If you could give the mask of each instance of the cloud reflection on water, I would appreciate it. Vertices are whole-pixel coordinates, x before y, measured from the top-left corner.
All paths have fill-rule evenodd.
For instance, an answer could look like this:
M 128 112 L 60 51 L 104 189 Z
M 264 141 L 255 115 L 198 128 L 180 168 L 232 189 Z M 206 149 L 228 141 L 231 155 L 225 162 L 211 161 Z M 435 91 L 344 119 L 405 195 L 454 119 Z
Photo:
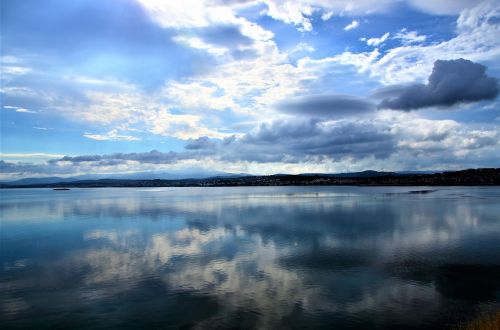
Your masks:
M 424 195 L 385 195 L 380 191 L 342 193 L 323 191 L 317 194 L 293 189 L 287 194 L 258 190 L 249 194 L 177 195 L 171 192 L 131 192 L 127 190 L 85 191 L 60 199 L 45 199 L 2 202 L 1 211 L 9 229 L 19 227 L 26 235 L 15 236 L 13 231 L 6 234 L 12 244 L 2 260 L 3 270 L 0 284 L 4 292 L 3 319 L 10 320 L 31 315 L 45 299 L 49 299 L 65 311 L 114 304 L 118 316 L 147 297 L 158 308 L 175 308 L 175 304 L 201 305 L 175 318 L 164 319 L 172 325 L 181 325 L 194 319 L 199 326 L 229 326 L 242 322 L 258 327 L 268 327 L 293 325 L 342 326 L 395 324 L 414 325 L 439 320 L 455 310 L 448 301 L 459 299 L 452 282 L 465 280 L 451 276 L 447 269 L 457 263 L 467 278 L 477 279 L 476 273 L 484 270 L 469 267 L 470 263 L 500 265 L 499 244 L 495 239 L 500 231 L 497 198 L 478 198 L 483 192 L 471 191 L 478 196 L 456 198 L 447 192 Z M 16 244 L 24 244 L 36 235 L 37 231 L 56 232 L 54 238 L 79 237 L 60 250 L 56 242 L 39 239 L 41 246 L 16 250 Z M 483 308 L 483 304 L 496 304 L 495 300 L 486 295 L 465 307 Z M 38 221 L 26 228 L 21 218 L 34 212 Z M 56 223 L 43 221 L 54 217 L 60 220 Z M 489 289 L 499 290 L 493 281 Z M 493 266 L 489 271 L 495 274 L 499 270 Z M 16 262 L 24 267 L 13 268 Z

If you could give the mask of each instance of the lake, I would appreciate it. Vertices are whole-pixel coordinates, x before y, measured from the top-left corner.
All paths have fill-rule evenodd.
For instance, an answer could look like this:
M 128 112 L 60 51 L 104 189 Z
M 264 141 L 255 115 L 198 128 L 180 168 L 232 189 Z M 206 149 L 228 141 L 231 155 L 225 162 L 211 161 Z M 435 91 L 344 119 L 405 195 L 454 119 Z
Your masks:
M 232 328 L 439 329 L 450 327 L 500 308 L 500 187 L 314 187 L 128 188 L 73 189 L 69 191 L 55 191 L 48 189 L 1 189 L 0 328 L 174 328 Z

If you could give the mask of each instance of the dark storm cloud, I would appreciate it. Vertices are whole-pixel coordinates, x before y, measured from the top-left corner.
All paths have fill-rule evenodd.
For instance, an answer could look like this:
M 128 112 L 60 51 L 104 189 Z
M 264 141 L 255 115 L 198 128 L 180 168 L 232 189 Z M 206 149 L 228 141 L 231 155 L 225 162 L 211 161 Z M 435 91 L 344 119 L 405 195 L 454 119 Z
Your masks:
M 139 153 L 120 153 L 100 155 L 63 156 L 63 158 L 51 160 L 48 162 L 54 164 L 60 162 L 69 162 L 75 164 L 87 162 L 94 162 L 105 166 L 116 165 L 130 161 L 136 161 L 141 163 L 158 164 L 170 164 L 184 158 L 183 155 L 172 151 L 164 153 L 153 149 L 152 151 Z
M 0 174 L 14 174 L 18 175 L 37 174 L 64 174 L 73 173 L 74 169 L 70 167 L 66 168 L 62 168 L 53 166 L 49 163 L 45 163 L 37 164 L 21 162 L 12 162 L 0 160 Z
M 310 96 L 298 98 L 278 103 L 276 108 L 285 113 L 314 117 L 338 118 L 357 115 L 370 112 L 375 110 L 375 105 L 365 100 L 353 96 L 345 95 L 316 95 L 314 96 Z
M 286 162 L 295 163 L 327 159 L 340 159 L 344 157 L 359 159 L 372 156 L 378 158 L 387 157 L 395 151 L 396 145 L 394 137 L 388 129 L 366 122 L 346 122 L 328 123 L 317 120 L 297 120 L 293 121 L 277 121 L 262 124 L 251 132 L 241 137 L 233 136 L 217 142 L 206 137 L 202 137 L 189 141 L 182 152 L 162 152 L 155 150 L 142 153 L 121 153 L 97 155 L 66 156 L 62 158 L 48 161 L 49 165 L 55 165 L 65 162 L 77 166 L 84 163 L 93 166 L 107 166 L 124 164 L 128 161 L 133 161 L 145 164 L 171 164 L 184 160 L 191 159 L 200 160 L 210 158 L 225 161 L 250 161 L 262 163 L 271 162 Z
M 193 139 L 189 140 L 185 146 L 185 149 L 190 150 L 210 149 L 215 147 L 215 143 L 211 141 L 210 141 L 208 137 L 204 136 L 197 139 Z
M 493 100 L 499 93 L 499 86 L 498 79 L 494 77 L 489 77 L 486 73 L 486 66 L 463 59 L 447 61 L 443 60 L 438 60 L 434 63 L 434 67 L 427 84 L 415 84 L 407 86 L 391 86 L 376 93 L 376 96 L 383 98 L 382 102 L 377 106 L 380 108 L 387 108 L 407 111 L 417 109 L 434 106 L 447 107 L 460 103 L 470 103 L 485 100 Z
M 306 121 L 278 121 L 262 124 L 257 129 L 232 143 L 236 152 L 223 154 L 226 160 L 249 160 L 261 162 L 279 161 L 298 162 L 310 159 L 328 158 L 339 159 L 347 156 L 358 159 L 369 156 L 380 158 L 388 157 L 396 148 L 394 137 L 388 129 L 366 122 L 351 122 L 347 121 L 332 123 L 328 123 L 317 120 L 308 120 Z
M 12 162 L 7 162 L 3 160 L 0 160 L 0 172 L 3 173 L 7 174 L 14 173 L 20 173 L 20 174 L 40 171 L 43 167 L 39 165 L 35 164 L 23 163 L 20 164 Z

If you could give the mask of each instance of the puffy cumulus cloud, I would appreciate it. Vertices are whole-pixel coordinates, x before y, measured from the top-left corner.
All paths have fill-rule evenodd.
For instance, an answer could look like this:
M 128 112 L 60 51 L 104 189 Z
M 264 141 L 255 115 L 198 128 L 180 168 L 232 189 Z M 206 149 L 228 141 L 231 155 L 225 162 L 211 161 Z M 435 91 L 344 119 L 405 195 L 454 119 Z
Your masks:
M 458 103 L 468 103 L 493 99 L 499 94 L 499 86 L 498 79 L 486 75 L 486 66 L 463 59 L 460 59 L 447 61 L 443 60 L 438 60 L 434 63 L 434 67 L 427 84 L 415 84 L 407 86 L 402 86 L 388 87 L 383 90 L 383 95 L 387 96 L 379 105 L 380 108 L 384 108 L 406 110 L 410 110 L 434 106 L 444 106 L 448 107 Z
M 359 115 L 372 112 L 375 108 L 374 104 L 361 98 L 347 95 L 315 95 L 311 96 L 295 98 L 277 103 L 277 108 L 281 111 L 288 114 L 312 117 L 339 118 Z

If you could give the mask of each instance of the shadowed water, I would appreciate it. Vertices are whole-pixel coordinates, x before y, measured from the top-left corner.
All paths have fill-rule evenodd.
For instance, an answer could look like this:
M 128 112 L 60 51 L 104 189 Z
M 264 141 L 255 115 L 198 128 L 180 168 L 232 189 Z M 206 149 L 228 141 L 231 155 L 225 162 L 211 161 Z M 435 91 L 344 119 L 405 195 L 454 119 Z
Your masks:
M 257 328 L 325 328 L 348 329 L 362 328 L 407 329 L 452 327 L 477 315 L 500 308 L 500 188 L 350 187 L 245 187 L 241 188 L 77 189 L 58 191 L 39 189 L 1 190 L 0 301 L 0 325 L 2 329 L 13 328 L 207 328 L 234 327 Z

